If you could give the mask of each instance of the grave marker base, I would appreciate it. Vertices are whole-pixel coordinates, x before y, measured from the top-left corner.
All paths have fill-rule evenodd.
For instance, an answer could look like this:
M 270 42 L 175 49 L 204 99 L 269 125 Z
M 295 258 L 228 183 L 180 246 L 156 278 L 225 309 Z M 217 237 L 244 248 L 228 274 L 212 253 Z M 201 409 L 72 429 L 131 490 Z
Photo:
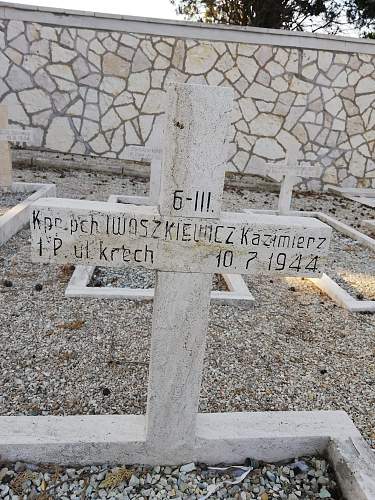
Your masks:
M 32 203 L 40 198 L 56 196 L 56 188 L 54 184 L 31 183 L 21 182 L 14 182 L 9 189 L 10 192 L 20 192 L 29 193 L 33 193 L 22 202 L 16 205 L 0 217 L 0 246 L 7 242 L 8 240 L 24 227 L 28 225 L 30 216 Z
M 241 463 L 248 457 L 269 462 L 276 462 L 306 455 L 328 455 L 339 479 L 343 494 L 349 499 L 373 500 L 375 496 L 375 464 L 374 455 L 347 414 L 342 411 L 302 411 L 298 412 L 273 412 L 198 414 L 197 419 L 196 445 L 191 449 L 183 448 L 158 454 L 149 451 L 146 439 L 146 418 L 142 415 L 120 415 L 84 416 L 0 417 L 0 454 L 3 461 L 23 461 L 33 463 L 53 463 L 63 465 L 120 464 L 176 464 L 197 461 L 209 464 L 226 463 Z

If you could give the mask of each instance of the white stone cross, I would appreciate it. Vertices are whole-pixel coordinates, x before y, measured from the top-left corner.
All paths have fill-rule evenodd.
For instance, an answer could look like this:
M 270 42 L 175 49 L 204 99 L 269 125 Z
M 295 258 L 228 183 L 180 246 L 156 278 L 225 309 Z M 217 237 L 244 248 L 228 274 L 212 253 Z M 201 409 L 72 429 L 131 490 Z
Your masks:
M 11 154 L 8 142 L 24 143 L 32 141 L 32 132 L 29 130 L 8 129 L 8 116 L 7 107 L 4 105 L 0 105 L 0 188 L 10 188 L 12 184 L 12 165 Z
M 297 183 L 299 177 L 316 177 L 321 174 L 322 168 L 318 166 L 314 166 L 310 164 L 299 165 L 298 158 L 299 147 L 290 144 L 287 149 L 285 162 L 268 162 L 258 159 L 252 159 L 249 163 L 246 169 L 246 173 L 268 177 L 281 183 L 278 204 L 278 210 L 281 215 L 287 215 L 290 213 L 292 196 L 294 187 Z
M 146 453 L 146 463 L 175 463 L 194 458 L 197 444 L 196 425 L 207 330 L 212 274 L 227 272 L 239 274 L 259 273 L 294 276 L 321 276 L 323 259 L 329 248 L 331 228 L 315 219 L 238 213 L 220 213 L 226 163 L 228 156 L 226 139 L 233 99 L 231 88 L 173 84 L 168 88 L 167 115 L 159 207 L 111 204 L 92 201 L 47 198 L 35 203 L 31 217 L 32 257 L 35 262 L 74 263 L 114 267 L 139 266 L 157 271 L 153 315 L 146 424 L 147 430 L 145 442 L 139 444 Z

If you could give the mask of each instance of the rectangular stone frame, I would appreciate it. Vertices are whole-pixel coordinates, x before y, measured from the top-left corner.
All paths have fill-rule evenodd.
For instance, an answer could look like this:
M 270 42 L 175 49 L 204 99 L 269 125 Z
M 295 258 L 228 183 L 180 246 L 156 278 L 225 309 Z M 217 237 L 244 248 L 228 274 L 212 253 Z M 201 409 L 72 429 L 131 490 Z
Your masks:
M 0 217 L 0 247 L 19 231 L 28 225 L 29 221 L 32 203 L 40 198 L 56 196 L 56 186 L 52 184 L 32 183 L 20 182 L 13 182 L 10 188 L 10 192 L 14 192 L 33 193 L 20 203 L 13 207 Z
M 358 300 L 353 297 L 324 272 L 322 278 L 304 278 L 310 281 L 330 297 L 335 303 L 351 312 L 375 312 L 375 300 Z M 331 216 L 326 215 L 322 212 L 294 211 L 289 214 L 310 217 L 314 217 L 336 229 L 339 232 L 359 242 L 374 252 L 375 252 L 375 239 L 368 236 Z M 277 211 L 271 210 L 260 210 L 244 209 L 245 212 L 277 214 Z
M 119 298 L 131 300 L 146 301 L 153 300 L 154 294 L 154 288 L 149 289 L 124 287 L 119 288 L 99 287 L 89 287 L 88 285 L 94 273 L 96 266 L 76 266 L 65 292 L 65 297 L 83 297 L 106 298 Z M 241 275 L 227 274 L 221 274 L 230 291 L 211 291 L 211 300 L 214 304 L 235 306 L 245 308 L 253 306 L 255 300 L 247 286 Z M 133 204 L 148 205 L 153 196 L 149 197 L 119 195 L 111 195 L 108 199 L 108 203 L 116 203 L 120 202 L 128 204 Z

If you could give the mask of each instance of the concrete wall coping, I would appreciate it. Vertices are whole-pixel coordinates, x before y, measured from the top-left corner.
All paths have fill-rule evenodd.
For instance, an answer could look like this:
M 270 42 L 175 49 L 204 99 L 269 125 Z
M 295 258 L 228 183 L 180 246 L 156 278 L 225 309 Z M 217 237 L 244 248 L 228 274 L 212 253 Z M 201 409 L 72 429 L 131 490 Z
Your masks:
M 211 25 L 201 23 L 162 19 L 127 16 L 112 14 L 34 6 L 4 2 L 0 2 L 0 19 L 28 21 L 44 24 L 109 31 L 129 32 L 154 35 L 215 41 L 232 42 L 309 49 L 368 54 L 375 55 L 375 41 L 364 39 L 311 33 L 237 26 Z

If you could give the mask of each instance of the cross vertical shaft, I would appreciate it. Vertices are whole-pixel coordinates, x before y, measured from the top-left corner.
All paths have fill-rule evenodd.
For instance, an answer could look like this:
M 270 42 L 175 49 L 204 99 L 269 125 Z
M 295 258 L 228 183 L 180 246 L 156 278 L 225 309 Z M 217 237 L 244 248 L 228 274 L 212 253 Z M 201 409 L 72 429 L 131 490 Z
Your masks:
M 188 449 L 194 444 L 196 416 L 198 410 L 199 396 L 206 343 L 206 335 L 212 278 L 212 274 L 197 274 L 158 272 L 156 281 L 153 317 L 149 382 L 147 421 L 148 442 L 153 449 L 170 453 L 173 462 L 173 450 Z
M 0 140 L 0 188 L 10 188 L 12 184 L 12 165 L 11 154 L 9 145 L 8 141 L 4 141 Z M 0 129 L 8 129 L 8 118 L 7 107 L 4 105 L 0 105 Z
M 147 444 L 151 449 L 168 456 L 173 463 L 174 450 L 186 450 L 187 457 L 194 445 L 196 420 L 206 341 L 212 274 L 158 272 L 154 301 L 147 412 Z M 226 136 L 230 121 L 230 113 L 232 105 L 232 93 L 229 89 L 198 86 L 187 86 L 171 85 L 168 92 L 167 114 L 160 200 L 160 214 L 168 217 L 183 216 L 193 218 L 210 219 L 219 218 L 227 157 Z

